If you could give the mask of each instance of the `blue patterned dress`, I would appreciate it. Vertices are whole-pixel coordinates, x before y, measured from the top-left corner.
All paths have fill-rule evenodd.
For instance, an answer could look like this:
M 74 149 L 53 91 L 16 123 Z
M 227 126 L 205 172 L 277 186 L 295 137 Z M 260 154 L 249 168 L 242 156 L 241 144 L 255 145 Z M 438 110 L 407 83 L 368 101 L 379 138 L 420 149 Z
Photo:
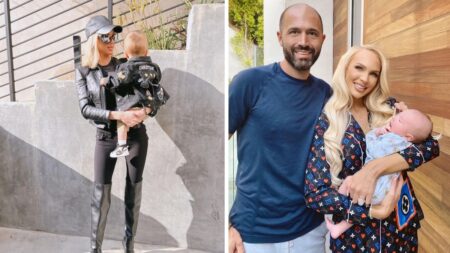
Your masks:
M 415 196 L 411 184 L 409 184 L 413 199 L 413 203 L 416 213 L 408 222 L 406 226 L 399 230 L 397 224 L 397 215 L 395 209 L 390 216 L 382 220 L 368 218 L 368 210 L 365 206 L 351 205 L 351 199 L 345 195 L 339 194 L 337 190 L 331 187 L 331 177 L 329 165 L 326 161 L 323 135 L 329 125 L 325 115 L 321 114 L 315 126 L 315 135 L 310 150 L 305 177 L 305 199 L 308 206 L 321 214 L 332 214 L 335 222 L 346 220 L 354 225 L 336 239 L 331 238 L 330 245 L 332 252 L 340 253 L 369 252 L 417 252 L 418 248 L 417 230 L 420 226 L 419 222 L 424 216 L 421 208 Z M 352 116 L 351 120 L 342 141 L 343 159 L 343 167 L 339 175 L 342 180 L 361 169 L 366 157 L 366 148 L 365 133 Z M 439 147 L 437 142 L 430 137 L 421 144 L 415 144 L 399 152 L 409 164 L 409 171 L 412 171 L 423 163 L 439 156 Z M 405 172 L 405 181 L 409 181 Z

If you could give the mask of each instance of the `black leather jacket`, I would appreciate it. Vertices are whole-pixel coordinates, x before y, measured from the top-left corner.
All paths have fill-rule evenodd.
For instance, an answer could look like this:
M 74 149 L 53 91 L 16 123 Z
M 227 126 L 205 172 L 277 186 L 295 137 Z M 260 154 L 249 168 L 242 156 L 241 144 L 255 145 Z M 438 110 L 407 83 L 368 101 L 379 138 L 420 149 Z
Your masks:
M 170 97 L 166 90 L 160 85 L 161 73 L 159 66 L 151 60 L 151 56 L 137 56 L 129 58 L 127 62 L 121 65 L 118 70 L 118 74 L 113 74 L 109 76 L 109 81 L 106 87 L 113 91 L 116 97 L 116 103 L 118 111 L 125 111 L 133 107 L 139 107 L 143 106 L 151 108 L 149 116 L 154 117 L 157 113 L 159 108 L 165 104 Z
M 75 83 L 77 88 L 80 108 L 82 114 L 84 118 L 88 119 L 92 122 L 99 128 L 109 128 L 110 121 L 108 120 L 109 112 L 106 108 L 105 88 L 99 85 L 101 79 L 103 76 L 102 71 L 99 67 L 92 69 L 85 67 L 78 67 L 75 72 Z M 122 59 L 113 58 L 111 60 L 117 72 L 117 70 L 120 64 L 124 62 Z

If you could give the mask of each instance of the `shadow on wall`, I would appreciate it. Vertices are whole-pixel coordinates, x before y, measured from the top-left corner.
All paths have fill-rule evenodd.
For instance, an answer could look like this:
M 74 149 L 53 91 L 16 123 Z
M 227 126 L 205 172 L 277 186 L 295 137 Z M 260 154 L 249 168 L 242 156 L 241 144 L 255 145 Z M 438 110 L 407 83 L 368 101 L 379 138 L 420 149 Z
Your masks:
M 172 97 L 167 104 L 163 107 L 156 117 L 146 122 L 149 138 L 157 150 L 149 150 L 146 165 L 144 183 L 145 194 L 138 228 L 137 241 L 147 243 L 219 252 L 223 252 L 224 182 L 224 140 L 223 136 L 224 122 L 224 96 L 213 85 L 190 73 L 169 68 L 164 70 L 162 83 Z M 81 118 L 74 89 L 74 82 L 42 82 L 37 85 L 37 104 L 27 105 L 17 103 L 0 107 L 2 114 L 0 122 L 0 190 L 0 226 L 39 230 L 53 233 L 88 236 L 90 231 L 90 203 L 92 188 L 92 174 L 95 128 Z M 123 236 L 123 201 L 113 194 L 105 237 L 120 240 Z M 120 178 L 114 186 L 118 190 L 124 180 Z M 120 162 L 116 166 L 116 173 L 123 173 Z M 181 158 L 184 162 L 167 160 Z
M 0 177 L 0 220 L 1 226 L 38 230 L 60 234 L 78 235 L 83 234 L 88 236 L 90 232 L 90 202 L 92 190 L 92 181 L 84 177 L 74 170 L 35 147 L 18 138 L 0 126 L 0 142 L 3 146 L 0 150 L 0 166 L 1 170 Z M 142 229 L 139 236 L 148 242 L 152 238 L 157 238 L 169 246 L 177 246 L 176 240 L 169 235 L 165 227 L 154 219 L 141 213 L 139 227 L 152 229 Z M 123 236 L 123 221 L 124 214 L 123 201 L 112 195 L 112 202 L 108 220 L 107 231 L 118 239 Z M 90 243 L 86 238 L 86 249 Z
M 188 248 L 209 249 L 215 252 L 222 252 L 223 248 L 224 186 L 224 95 L 217 90 L 213 85 L 189 73 L 169 68 L 164 70 L 162 74 L 163 78 L 161 82 L 171 97 L 167 104 L 161 110 L 155 118 L 162 128 L 181 151 L 186 161 L 184 165 L 178 168 L 176 172 L 182 179 L 194 199 L 191 203 L 194 217 L 187 233 Z

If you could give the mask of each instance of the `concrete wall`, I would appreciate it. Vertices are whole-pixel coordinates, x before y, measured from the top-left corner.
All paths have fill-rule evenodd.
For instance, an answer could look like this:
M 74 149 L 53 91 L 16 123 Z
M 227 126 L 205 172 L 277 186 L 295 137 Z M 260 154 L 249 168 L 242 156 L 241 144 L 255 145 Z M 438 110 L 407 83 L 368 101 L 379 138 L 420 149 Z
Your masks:
M 309 0 L 264 0 L 264 63 L 268 64 L 281 61 L 284 58 L 282 49 L 278 42 L 276 34 L 279 29 L 279 19 L 282 12 L 288 6 L 298 3 L 305 3 L 315 8 L 320 14 L 322 18 L 326 38 L 323 44 L 320 57 L 310 70 L 312 74 L 330 83 L 331 83 L 333 72 L 333 0 L 323 0 L 319 1 Z
M 145 123 L 149 137 L 149 149 L 144 173 L 143 198 L 137 240 L 141 242 L 206 250 L 212 252 L 222 252 L 224 247 L 223 223 L 224 219 L 224 133 L 224 6 L 221 4 L 194 6 L 189 17 L 188 40 L 188 49 L 184 51 L 151 51 L 152 59 L 159 64 L 163 72 L 162 83 L 172 97 L 155 118 L 148 119 Z M 89 236 L 90 228 L 90 200 L 92 188 L 95 128 L 81 117 L 73 81 L 43 81 L 36 84 L 36 102 L 0 102 L 0 184 L 0 226 L 22 228 L 56 233 Z M 123 196 L 126 170 L 124 160 L 119 159 L 113 179 L 113 198 L 105 237 L 113 239 L 121 239 L 123 231 Z

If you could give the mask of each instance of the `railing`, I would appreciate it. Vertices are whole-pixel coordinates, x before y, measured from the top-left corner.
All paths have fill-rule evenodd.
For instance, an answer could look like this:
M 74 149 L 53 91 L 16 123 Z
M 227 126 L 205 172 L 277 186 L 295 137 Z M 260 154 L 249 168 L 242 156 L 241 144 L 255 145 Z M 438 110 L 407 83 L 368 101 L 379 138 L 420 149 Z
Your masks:
M 106 15 L 116 23 L 119 16 L 131 17 L 128 1 L 122 0 L 95 1 L 87 0 L 79 0 L 75 1 L 61 0 L 34 1 L 28 0 L 22 2 L 6 0 L 0 0 L 0 4 L 3 8 L 0 12 L 0 22 L 4 19 L 4 24 L 0 24 L 0 101 L 8 99 L 12 101 L 21 100 L 33 100 L 34 96 L 33 88 L 35 80 L 52 80 L 56 79 L 65 80 L 73 79 L 74 62 L 73 45 L 72 37 L 78 35 L 84 38 L 84 26 L 91 15 Z M 155 8 L 156 3 L 162 7 L 158 13 L 144 16 L 139 20 L 128 19 L 128 23 L 122 24 L 124 28 L 132 26 L 138 21 L 150 22 L 159 15 L 165 15 L 166 22 L 151 26 L 155 29 L 161 26 L 169 26 L 179 20 L 187 18 L 188 12 L 187 4 L 209 2 L 221 3 L 225 1 L 203 1 L 169 0 L 162 1 L 150 0 L 145 3 L 145 8 Z M 79 43 L 84 44 L 86 38 Z M 117 55 L 121 55 L 120 47 Z M 15 2 L 14 7 L 9 4 Z M 177 15 L 171 16 L 176 11 Z M 18 100 L 16 96 L 21 96 Z

